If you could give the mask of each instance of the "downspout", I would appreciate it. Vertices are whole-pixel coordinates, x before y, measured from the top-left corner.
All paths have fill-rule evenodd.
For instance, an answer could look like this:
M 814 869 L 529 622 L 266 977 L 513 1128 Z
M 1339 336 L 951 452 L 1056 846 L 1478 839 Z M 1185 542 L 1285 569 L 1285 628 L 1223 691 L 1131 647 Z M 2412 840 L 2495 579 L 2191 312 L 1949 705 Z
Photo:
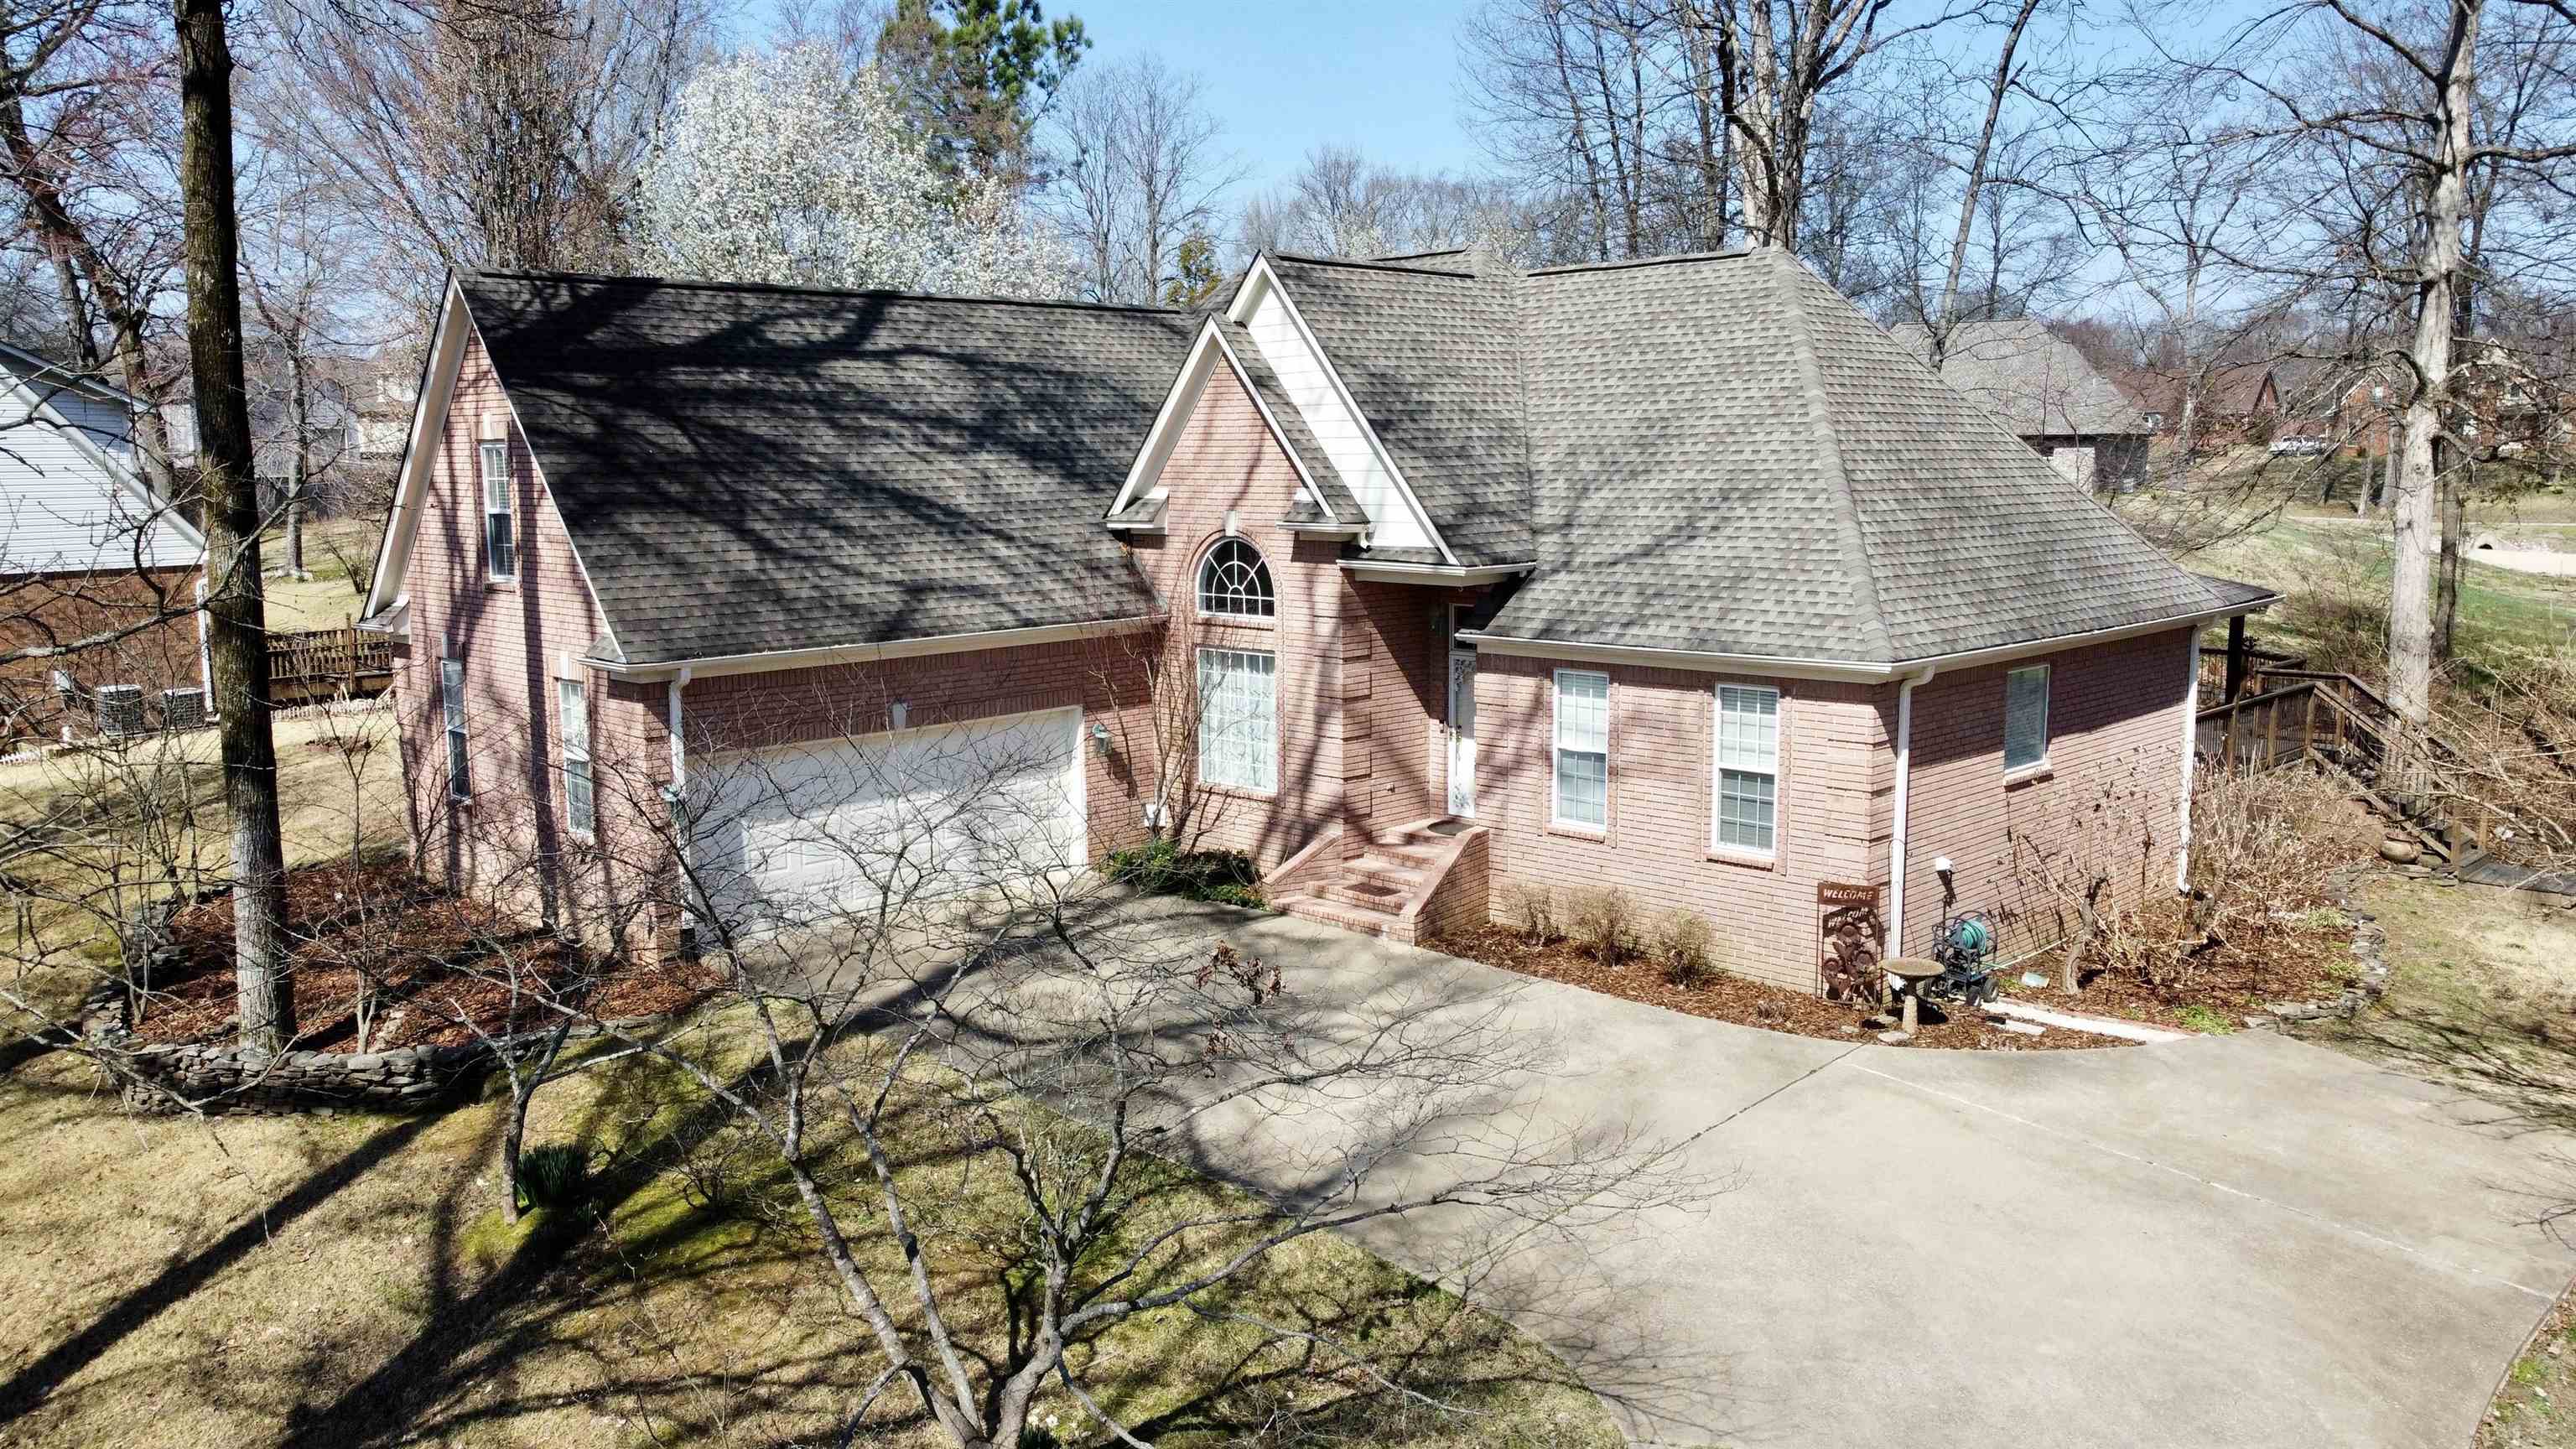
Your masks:
M 692 933 L 703 913 L 690 909 L 687 903 L 691 843 L 694 827 L 686 809 L 687 771 L 684 732 L 683 691 L 691 677 L 691 670 L 684 666 L 666 685 L 666 705 L 671 773 L 668 802 L 680 879 L 684 915 L 682 926 L 684 937 Z
M 1913 692 L 1918 685 L 1930 681 L 1939 670 L 1936 664 L 1900 680 L 1895 745 L 1895 770 L 1891 854 L 1891 878 L 1888 919 L 1888 953 L 1893 956 L 1903 956 L 1903 922 L 1908 861 L 1907 842 L 1910 784 L 1910 736 Z
M 2177 892 L 2187 894 L 2191 832 L 2192 797 L 2196 760 L 2199 661 L 2198 630 L 2194 628 L 2185 635 L 2186 689 L 2182 720 L 2179 820 L 2176 883 Z

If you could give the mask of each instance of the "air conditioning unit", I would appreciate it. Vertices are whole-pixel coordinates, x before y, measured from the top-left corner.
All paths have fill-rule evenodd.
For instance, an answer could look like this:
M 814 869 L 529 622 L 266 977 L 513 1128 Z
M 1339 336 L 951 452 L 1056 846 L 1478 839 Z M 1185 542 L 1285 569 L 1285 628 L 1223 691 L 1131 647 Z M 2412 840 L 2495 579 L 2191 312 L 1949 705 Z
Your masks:
M 195 730 L 204 727 L 207 722 L 206 698 L 204 689 L 190 688 L 174 688 L 161 691 L 159 699 L 160 717 L 163 729 L 167 731 Z
M 139 685 L 104 685 L 94 692 L 98 728 L 103 735 L 110 737 L 127 737 L 145 733 L 146 725 L 143 691 Z

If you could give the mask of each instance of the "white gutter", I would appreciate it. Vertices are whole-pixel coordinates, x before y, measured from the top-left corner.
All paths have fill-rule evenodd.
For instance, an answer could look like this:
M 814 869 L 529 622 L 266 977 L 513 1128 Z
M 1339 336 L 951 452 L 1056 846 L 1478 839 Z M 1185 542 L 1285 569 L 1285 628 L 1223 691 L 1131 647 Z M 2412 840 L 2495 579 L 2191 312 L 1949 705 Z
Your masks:
M 1895 767 L 1891 854 L 1891 879 L 1888 927 L 1889 955 L 1904 955 L 1903 921 L 1908 864 L 1908 825 L 1910 790 L 1910 734 L 1913 692 L 1918 685 L 1929 681 L 1937 672 L 1937 666 L 1905 678 L 1899 686 L 1895 752 Z
M 2187 893 L 2192 827 L 2191 819 L 2193 784 L 2196 763 L 2199 657 L 2198 636 L 2195 631 L 2185 650 L 2186 691 L 2182 713 L 2182 743 L 2176 888 L 2178 893 Z
M 1538 566 L 1534 563 L 1476 566 L 1409 564 L 1389 561 L 1343 560 L 1339 567 L 1356 578 L 1384 582 L 1437 585 L 1468 585 L 1493 582 L 1529 573 Z
M 867 662 L 1065 641 L 1141 630 L 1158 622 L 1155 616 L 1148 615 L 1089 622 L 933 636 L 871 644 L 842 645 L 641 663 L 585 658 L 579 662 L 620 679 L 643 681 L 760 672 L 852 662 Z
M 2108 643 L 2259 611 L 2278 599 L 2274 596 L 2142 622 L 1899 661 L 1877 662 L 1739 654 L 1509 637 L 1471 632 L 1458 636 L 1482 651 L 1504 656 L 1574 659 L 1754 675 L 1867 682 L 1890 680 L 1910 671 L 1959 668 L 2009 661 L 2091 644 Z
M 666 703 L 671 773 L 669 816 L 675 831 L 675 853 L 680 864 L 683 908 L 690 916 L 702 918 L 702 913 L 688 911 L 688 882 L 694 824 L 685 811 L 687 776 L 683 707 L 683 692 L 691 677 L 691 671 L 684 666 L 667 682 Z

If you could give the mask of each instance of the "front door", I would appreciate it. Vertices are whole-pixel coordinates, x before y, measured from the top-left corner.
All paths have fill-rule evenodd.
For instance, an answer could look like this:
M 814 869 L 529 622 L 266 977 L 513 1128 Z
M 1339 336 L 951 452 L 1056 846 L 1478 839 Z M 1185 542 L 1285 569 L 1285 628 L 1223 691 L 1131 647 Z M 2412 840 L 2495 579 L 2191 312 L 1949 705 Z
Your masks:
M 1477 656 L 1473 650 L 1453 650 L 1450 655 L 1448 719 L 1448 810 L 1453 815 L 1472 818 L 1475 814 L 1475 766 L 1476 762 L 1475 699 Z

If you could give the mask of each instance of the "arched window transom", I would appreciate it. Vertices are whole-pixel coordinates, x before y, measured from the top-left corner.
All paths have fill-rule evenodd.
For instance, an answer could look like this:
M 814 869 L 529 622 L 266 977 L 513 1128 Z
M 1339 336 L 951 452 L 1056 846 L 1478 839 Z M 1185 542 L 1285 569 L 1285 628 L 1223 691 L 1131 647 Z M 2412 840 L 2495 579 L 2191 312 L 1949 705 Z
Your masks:
M 1209 616 L 1270 619 L 1276 615 L 1276 597 L 1271 573 L 1258 550 L 1240 539 L 1226 538 L 1209 551 L 1201 566 L 1198 578 L 1198 602 L 1200 613 Z

